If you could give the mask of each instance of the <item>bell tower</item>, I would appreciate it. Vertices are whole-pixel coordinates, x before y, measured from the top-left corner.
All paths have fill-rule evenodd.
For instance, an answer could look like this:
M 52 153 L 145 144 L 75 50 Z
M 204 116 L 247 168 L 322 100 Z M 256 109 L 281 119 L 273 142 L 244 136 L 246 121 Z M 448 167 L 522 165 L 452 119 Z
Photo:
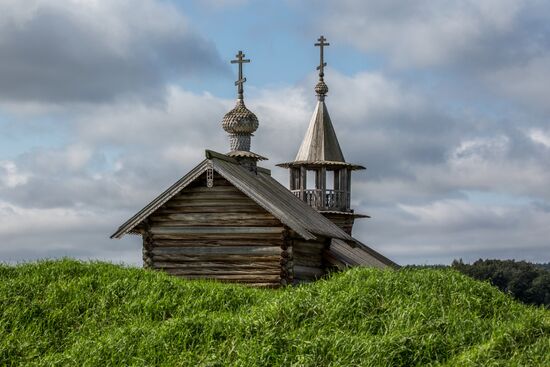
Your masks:
M 290 189 L 292 193 L 304 201 L 350 234 L 352 229 L 355 218 L 368 216 L 354 213 L 350 206 L 351 190 L 351 173 L 355 170 L 365 169 L 365 167 L 346 162 L 341 149 L 332 123 L 325 102 L 325 98 L 328 92 L 328 87 L 324 81 L 324 68 L 327 64 L 324 60 L 324 47 L 330 46 L 322 35 L 314 45 L 320 47 L 319 79 L 315 87 L 317 98 L 317 103 L 306 133 L 294 161 L 277 165 L 290 170 Z

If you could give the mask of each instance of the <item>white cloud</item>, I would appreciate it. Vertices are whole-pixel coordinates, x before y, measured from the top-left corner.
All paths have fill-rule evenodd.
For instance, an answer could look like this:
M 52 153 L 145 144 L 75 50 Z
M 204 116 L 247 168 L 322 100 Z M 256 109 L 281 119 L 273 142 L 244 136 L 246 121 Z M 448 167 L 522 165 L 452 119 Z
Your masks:
M 21 173 L 16 165 L 13 161 L 0 161 L 0 182 L 5 186 L 9 188 L 13 188 L 20 185 L 24 185 L 28 181 L 29 175 L 25 173 Z
M 367 1 L 346 0 L 327 4 L 329 10 L 318 20 L 325 22 L 329 29 L 329 33 L 346 42 L 350 42 L 364 51 L 381 51 L 390 55 L 392 63 L 401 67 L 426 66 L 454 63 L 458 56 L 462 61 L 464 56 L 481 53 L 489 40 L 497 40 L 514 32 L 518 26 L 518 19 L 526 9 L 532 8 L 539 9 L 536 1 L 501 0 L 497 1 L 488 0 L 480 1 L 424 1 L 407 3 L 400 1 Z
M 387 255 L 402 263 L 448 263 L 453 259 L 463 258 L 466 262 L 482 258 L 511 258 L 536 262 L 549 261 L 544 257 L 548 246 L 547 238 L 550 234 L 550 229 L 546 224 L 550 219 L 550 212 L 538 209 L 530 205 L 519 205 L 515 206 L 482 204 L 465 200 L 449 200 L 445 199 L 418 205 L 401 205 L 379 208 L 374 218 L 356 224 L 356 233 L 368 238 L 367 242 Z
M 529 131 L 528 136 L 535 142 L 543 145 L 548 148 L 550 148 L 550 132 L 546 132 L 542 130 L 538 129 L 531 129 L 533 130 Z
M 512 65 L 500 68 L 487 72 L 484 78 L 491 87 L 499 94 L 521 102 L 525 106 L 539 109 L 547 113 L 550 112 L 550 103 L 548 103 L 550 92 L 550 49 L 542 51 L 542 54 L 534 58 L 525 60 L 517 65 Z
M 0 200 L 0 237 L 3 241 L 0 245 L 0 259 L 11 262 L 26 261 L 42 258 L 50 258 L 64 256 L 69 256 L 84 259 L 100 259 L 139 265 L 141 252 L 136 241 L 109 241 L 108 237 L 113 229 L 112 223 L 121 219 L 121 212 L 89 210 L 85 208 L 81 209 L 54 208 L 42 209 L 18 207 Z
M 193 30 L 186 18 L 176 6 L 168 2 L 150 0 L 69 1 L 55 0 L 33 0 L 29 1 L 0 1 L 0 53 L 4 56 L 0 69 L 0 98 L 5 103 L 22 102 L 26 104 L 81 102 L 101 102 L 130 97 L 160 99 L 164 91 L 164 85 L 168 79 L 185 77 L 197 72 L 222 73 L 227 72 L 213 44 Z

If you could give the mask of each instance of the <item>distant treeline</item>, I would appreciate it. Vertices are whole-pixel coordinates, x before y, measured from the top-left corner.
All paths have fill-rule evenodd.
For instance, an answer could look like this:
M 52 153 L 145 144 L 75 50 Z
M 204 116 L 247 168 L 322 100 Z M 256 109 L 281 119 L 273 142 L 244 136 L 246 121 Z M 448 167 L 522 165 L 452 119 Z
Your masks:
M 550 271 L 550 261 L 549 263 L 535 264 L 534 265 L 541 268 L 546 270 L 549 271 Z
M 515 298 L 523 303 L 535 305 L 543 305 L 550 309 L 550 263 L 531 263 L 523 261 L 505 260 L 484 260 L 480 259 L 471 264 L 465 264 L 461 259 L 453 261 L 450 267 L 477 280 L 488 281 L 502 291 L 510 294 Z M 449 268 L 449 265 L 409 265 L 408 268 L 429 268 L 440 269 Z
M 504 292 L 510 293 L 515 298 L 527 304 L 540 305 L 544 305 L 550 308 L 550 264 L 534 264 L 523 261 L 505 260 L 483 260 L 479 259 L 472 264 L 466 264 L 461 260 L 454 260 L 451 267 L 469 276 L 479 280 L 487 280 Z

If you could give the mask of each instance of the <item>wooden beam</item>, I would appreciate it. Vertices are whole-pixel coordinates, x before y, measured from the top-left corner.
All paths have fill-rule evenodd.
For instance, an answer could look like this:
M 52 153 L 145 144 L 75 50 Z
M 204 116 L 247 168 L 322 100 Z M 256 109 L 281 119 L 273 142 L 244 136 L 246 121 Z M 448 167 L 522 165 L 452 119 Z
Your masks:
M 153 255 L 153 263 L 160 262 L 194 262 L 201 263 L 213 261 L 243 262 L 248 262 L 252 263 L 261 262 L 266 262 L 279 263 L 280 259 L 280 255 L 259 255 L 257 254 L 251 255 L 216 254 L 205 254 L 195 255 L 173 254 L 164 254 L 160 255 Z
M 156 234 L 278 234 L 282 232 L 284 228 L 282 227 L 151 227 L 151 233 Z
M 279 283 L 280 279 L 279 274 L 275 275 L 237 274 L 233 274 L 231 275 L 218 275 L 214 276 L 200 275 L 181 275 L 187 279 L 207 279 L 224 280 L 237 282 L 248 283 L 262 283 L 275 282 Z M 164 270 L 171 274 L 178 275 L 176 271 Z
M 154 246 L 161 247 L 186 247 L 201 246 L 205 247 L 234 246 L 281 246 L 282 242 L 279 238 L 275 237 L 266 239 L 248 238 L 228 239 L 222 238 L 213 239 L 201 239 L 203 240 L 191 239 L 165 240 L 155 239 Z
M 320 205 L 321 208 L 325 208 L 326 204 L 326 168 L 323 166 L 317 171 L 319 176 L 319 185 L 320 186 L 317 188 L 321 190 Z
M 220 262 L 222 261 L 214 262 L 167 262 L 158 261 L 153 264 L 154 268 L 159 269 L 165 269 L 172 268 L 176 269 L 183 268 L 190 269 L 199 268 L 203 268 L 210 269 L 208 268 L 225 269 L 235 269 L 239 270 L 246 269 L 256 269 L 275 270 L 279 271 L 280 264 L 276 262 Z
M 198 246 L 194 247 L 156 247 L 151 250 L 153 256 L 170 254 L 193 255 L 200 255 L 202 254 L 215 255 L 277 255 L 281 253 L 281 248 L 277 246 L 251 246 L 205 247 Z
M 304 166 L 300 166 L 300 184 L 299 189 L 301 190 L 300 197 L 303 200 L 305 200 L 304 192 L 307 188 L 307 171 L 305 167 Z
M 340 170 L 334 170 L 333 173 L 334 177 L 333 187 L 335 191 L 337 190 L 341 190 L 340 185 Z

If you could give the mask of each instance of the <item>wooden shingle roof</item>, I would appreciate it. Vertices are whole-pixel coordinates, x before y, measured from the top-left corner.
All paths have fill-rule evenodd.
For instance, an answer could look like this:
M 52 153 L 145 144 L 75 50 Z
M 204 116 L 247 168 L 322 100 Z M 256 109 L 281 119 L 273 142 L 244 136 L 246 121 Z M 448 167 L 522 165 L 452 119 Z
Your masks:
M 389 266 L 396 268 L 400 266 L 371 248 L 361 243 L 355 247 L 351 247 L 345 242 L 338 239 L 333 239 L 330 247 L 327 251 L 327 257 L 329 262 L 331 262 L 339 267 L 358 266 L 367 266 L 379 268 L 385 268 Z
M 345 162 L 345 160 L 342 152 L 326 106 L 324 101 L 319 100 L 317 104 L 306 133 L 296 157 L 294 161 L 303 161 L 307 162 L 322 161 Z

